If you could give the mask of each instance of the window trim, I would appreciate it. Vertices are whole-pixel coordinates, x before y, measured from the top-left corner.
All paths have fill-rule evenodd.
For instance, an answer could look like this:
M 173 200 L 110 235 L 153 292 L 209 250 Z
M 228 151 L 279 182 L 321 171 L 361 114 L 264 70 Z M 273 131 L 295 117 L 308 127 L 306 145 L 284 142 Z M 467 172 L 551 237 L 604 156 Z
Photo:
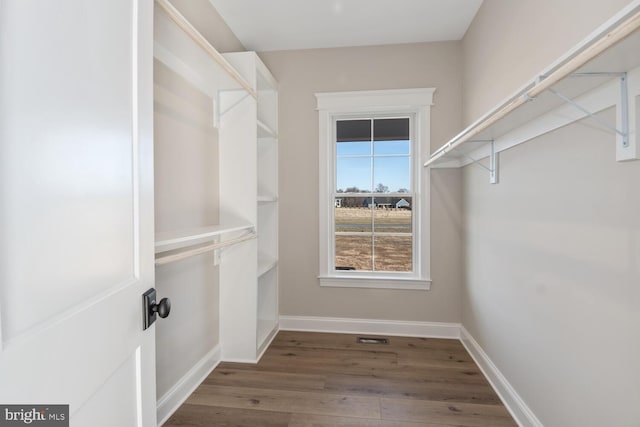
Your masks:
M 347 92 L 315 93 L 319 115 L 319 268 L 319 281 L 321 286 L 400 289 L 417 289 L 428 290 L 430 286 L 430 172 L 421 167 L 424 160 L 430 153 L 430 109 L 433 104 L 433 95 L 435 88 L 387 90 Z M 413 166 L 414 192 L 418 205 L 418 214 L 414 216 L 416 247 L 420 253 L 414 255 L 414 273 L 392 272 L 351 273 L 345 274 L 331 270 L 334 251 L 330 244 L 334 239 L 327 238 L 333 229 L 334 202 L 333 204 L 335 165 L 334 128 L 336 119 L 351 115 L 411 115 L 414 141 Z

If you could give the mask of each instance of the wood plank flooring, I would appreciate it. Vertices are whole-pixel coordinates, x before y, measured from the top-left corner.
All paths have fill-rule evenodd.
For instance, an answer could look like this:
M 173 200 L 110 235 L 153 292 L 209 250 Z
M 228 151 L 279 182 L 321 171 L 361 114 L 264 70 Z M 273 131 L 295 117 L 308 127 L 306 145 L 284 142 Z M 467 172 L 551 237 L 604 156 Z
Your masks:
M 293 332 L 280 331 L 258 365 L 231 363 L 221 363 L 168 421 L 166 427 L 236 426 L 241 427 L 374 427 L 513 426 L 517 425 L 460 342 L 455 340 L 396 337 L 388 337 L 389 344 L 360 344 L 355 339 L 361 335 Z

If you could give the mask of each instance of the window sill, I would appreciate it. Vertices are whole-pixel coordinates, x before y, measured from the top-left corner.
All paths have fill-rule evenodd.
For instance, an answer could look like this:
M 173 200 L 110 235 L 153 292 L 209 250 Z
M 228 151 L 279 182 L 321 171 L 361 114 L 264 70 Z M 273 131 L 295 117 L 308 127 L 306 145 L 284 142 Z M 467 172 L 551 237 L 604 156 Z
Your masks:
M 398 290 L 430 290 L 431 280 L 427 279 L 394 278 L 384 277 L 356 277 L 334 276 L 319 276 L 320 287 L 342 287 L 365 288 L 391 289 Z

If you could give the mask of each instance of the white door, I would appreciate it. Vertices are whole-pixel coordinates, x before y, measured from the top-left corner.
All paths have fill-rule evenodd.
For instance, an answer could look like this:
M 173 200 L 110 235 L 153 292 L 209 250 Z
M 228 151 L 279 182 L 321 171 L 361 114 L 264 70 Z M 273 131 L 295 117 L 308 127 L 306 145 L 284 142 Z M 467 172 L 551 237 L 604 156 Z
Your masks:
M 142 294 L 154 284 L 153 254 L 152 38 L 153 0 L 0 0 L 0 404 L 70 404 L 71 426 L 155 426 L 155 327 L 142 331 Z

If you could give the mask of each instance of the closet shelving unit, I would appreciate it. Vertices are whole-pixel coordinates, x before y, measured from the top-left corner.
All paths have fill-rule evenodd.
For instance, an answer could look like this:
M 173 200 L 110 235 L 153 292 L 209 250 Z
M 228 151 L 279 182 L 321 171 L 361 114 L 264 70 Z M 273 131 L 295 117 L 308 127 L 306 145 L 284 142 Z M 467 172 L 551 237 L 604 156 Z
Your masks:
M 256 301 L 258 314 L 256 335 L 257 357 L 264 351 L 277 331 L 278 327 L 278 164 L 278 101 L 277 82 L 255 52 L 238 52 L 225 54 L 225 58 L 245 77 L 257 94 L 256 107 L 249 112 L 256 124 L 254 128 L 250 129 L 252 144 L 245 152 L 255 152 L 256 174 L 250 177 L 256 188 L 255 197 L 252 201 L 256 216 L 258 238 L 257 243 L 257 266 L 256 275 L 258 292 Z
M 212 170 L 218 170 L 219 224 L 156 233 L 156 264 L 176 261 L 211 250 L 225 249 L 217 252 L 216 260 L 220 285 L 220 323 L 219 330 L 222 359 L 226 361 L 256 362 L 278 330 L 277 235 L 277 83 L 253 51 L 222 55 L 217 52 L 195 28 L 166 0 L 156 0 L 154 57 L 213 101 L 212 125 L 217 129 L 219 163 L 211 165 Z
M 639 158 L 640 150 L 634 124 L 629 122 L 635 119 L 636 104 L 636 93 L 630 93 L 630 83 L 634 87 L 633 92 L 637 91 L 640 74 L 640 1 L 635 1 L 586 39 L 529 82 L 514 95 L 494 108 L 434 152 L 424 164 L 425 167 L 459 167 L 489 156 L 489 165 L 479 164 L 488 170 L 491 184 L 498 182 L 498 148 L 493 145 L 495 141 L 537 118 L 568 104 L 617 134 L 617 160 L 630 160 Z M 580 99 L 595 89 L 608 84 L 617 84 L 620 93 L 618 101 L 619 110 L 617 123 L 607 123 L 580 104 Z
M 278 323 L 278 213 L 279 206 L 278 199 L 278 95 L 277 82 L 260 59 L 255 53 L 243 54 L 248 57 L 248 62 L 255 64 L 256 75 L 257 105 L 257 183 L 258 193 L 257 198 L 258 224 L 258 270 L 257 274 L 259 291 L 257 344 L 260 351 L 264 350 L 277 331 Z

